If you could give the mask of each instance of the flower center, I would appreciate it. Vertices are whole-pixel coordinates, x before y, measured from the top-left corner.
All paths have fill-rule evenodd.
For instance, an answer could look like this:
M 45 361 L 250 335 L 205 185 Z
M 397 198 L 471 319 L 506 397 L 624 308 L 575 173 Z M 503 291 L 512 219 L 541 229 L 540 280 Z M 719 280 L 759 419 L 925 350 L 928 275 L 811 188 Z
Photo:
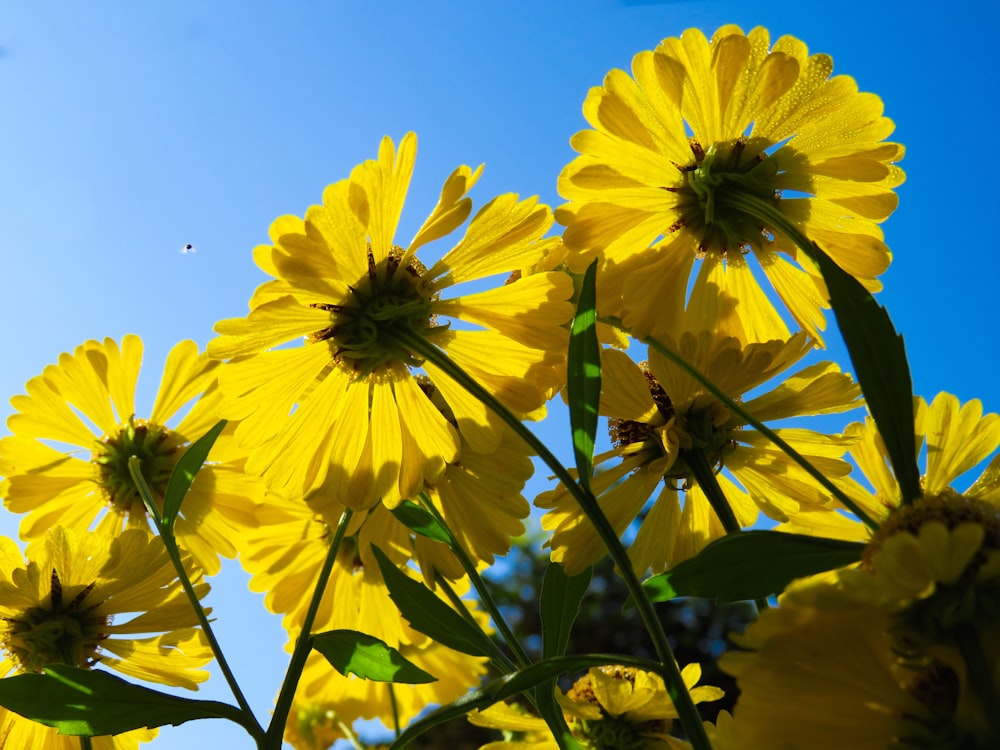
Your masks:
M 111 623 L 110 617 L 96 615 L 94 611 L 100 602 L 86 603 L 94 584 L 78 587 L 70 600 L 66 601 L 70 593 L 62 588 L 57 571 L 52 570 L 49 603 L 28 608 L 17 617 L 5 619 L 7 628 L 1 645 L 22 671 L 39 673 L 47 664 L 60 663 L 85 668 L 91 667 L 99 661 L 98 650 L 99 644 L 106 636 L 105 630 Z
M 712 144 L 706 151 L 698 141 L 691 139 L 690 144 L 694 158 L 693 163 L 680 167 L 683 179 L 679 185 L 664 188 L 679 195 L 677 208 L 682 217 L 666 231 L 671 233 L 684 228 L 698 238 L 697 250 L 700 256 L 713 251 L 724 256 L 730 251 L 737 250 L 744 253 L 762 245 L 765 239 L 770 239 L 770 232 L 755 216 L 740 205 L 747 198 L 776 204 L 779 198 L 774 183 L 778 164 L 764 152 L 765 141 L 741 137 L 732 141 Z
M 709 396 L 701 404 L 697 399 L 685 413 L 677 414 L 669 396 L 648 369 L 648 363 L 641 363 L 641 368 L 653 400 L 664 423 L 660 426 L 633 420 L 609 419 L 609 436 L 614 447 L 620 449 L 623 455 L 634 455 L 641 452 L 649 452 L 643 467 L 666 457 L 671 458 L 664 472 L 664 479 L 682 483 L 691 478 L 693 473 L 685 459 L 685 453 L 694 450 L 702 451 L 714 468 L 722 468 L 725 452 L 735 444 L 727 425 L 730 416 L 729 411 Z M 677 445 L 672 455 L 669 446 Z
M 640 722 L 629 721 L 625 716 L 613 716 L 608 713 L 606 707 L 601 704 L 594 691 L 591 676 L 587 674 L 579 679 L 566 693 L 566 697 L 576 703 L 589 703 L 600 707 L 602 718 L 594 720 L 574 719 L 570 722 L 575 736 L 585 741 L 588 750 L 640 750 L 648 745 L 648 734 L 665 734 L 669 728 L 666 722 L 659 720 Z M 637 672 L 632 668 L 610 666 L 601 668 L 602 672 L 618 680 L 628 681 L 634 685 Z
M 350 292 L 341 304 L 316 303 L 310 306 L 331 312 L 331 325 L 308 336 L 309 343 L 329 341 L 336 361 L 360 378 L 398 363 L 417 367 L 423 362 L 398 341 L 390 332 L 406 330 L 424 336 L 446 328 L 438 325 L 431 310 L 439 295 L 421 279 L 427 269 L 414 257 L 403 263 L 404 250 L 394 246 L 386 259 L 376 264 L 370 247 L 368 251 L 368 273 L 350 288 Z
M 120 512 L 145 511 L 145 506 L 129 470 L 129 460 L 133 455 L 140 459 L 142 476 L 158 504 L 162 502 L 166 487 L 176 462 L 178 446 L 167 428 L 133 416 L 120 427 L 116 435 L 103 437 L 92 455 L 91 462 L 96 465 L 98 476 L 97 481 L 109 503 Z

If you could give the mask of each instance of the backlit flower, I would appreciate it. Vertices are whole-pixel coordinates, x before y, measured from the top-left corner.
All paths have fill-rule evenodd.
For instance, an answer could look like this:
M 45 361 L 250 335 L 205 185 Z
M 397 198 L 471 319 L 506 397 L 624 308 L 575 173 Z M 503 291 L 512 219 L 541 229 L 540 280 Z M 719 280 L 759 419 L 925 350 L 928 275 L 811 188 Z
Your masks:
M 786 35 L 771 45 L 767 30 L 757 27 L 747 35 L 735 26 L 723 26 L 709 39 L 693 28 L 633 57 L 631 74 L 615 69 L 585 99 L 584 114 L 593 129 L 579 132 L 570 141 L 579 154 L 562 172 L 558 190 L 571 203 L 557 212 L 574 270 L 582 270 L 595 258 L 600 260 L 599 311 L 623 318 L 626 326 L 641 335 L 657 334 L 659 304 L 665 299 L 684 299 L 696 257 L 703 259 L 691 306 L 717 304 L 734 314 L 743 340 L 760 341 L 787 337 L 786 324 L 762 291 L 758 280 L 762 272 L 801 328 L 817 340 L 824 325 L 825 288 L 815 266 L 789 240 L 754 210 L 754 201 L 782 214 L 827 252 L 843 268 L 872 290 L 891 259 L 878 224 L 888 217 L 898 202 L 893 190 L 904 178 L 894 163 L 904 155 L 902 146 L 884 141 L 894 128 L 876 95 L 860 92 L 850 76 L 832 76 L 832 59 L 824 54 L 810 54 L 802 42 Z
M 150 529 L 150 518 L 127 465 L 131 456 L 141 458 L 142 474 L 160 508 L 171 472 L 190 445 L 219 421 L 214 411 L 219 399 L 216 382 L 218 363 L 199 353 L 191 340 L 178 343 L 168 355 L 155 403 L 145 418 L 136 410 L 135 397 L 143 350 L 140 338 L 127 334 L 120 345 L 112 339 L 86 342 L 26 383 L 27 395 L 15 396 L 11 402 L 16 411 L 6 422 L 13 435 L 0 439 L 0 492 L 9 511 L 26 514 L 19 527 L 25 539 L 39 539 L 50 527 L 61 525 L 82 535 L 92 528 L 117 535 L 127 528 Z M 232 451 L 231 437 L 223 433 L 185 497 L 174 530 L 179 543 L 209 575 L 219 570 L 219 556 L 233 557 L 236 551 L 232 541 L 242 529 L 255 525 L 254 500 L 261 494 L 260 483 L 242 472 L 242 462 Z M 174 425 L 167 424 L 189 405 L 191 409 Z
M 616 533 L 620 536 L 655 495 L 655 500 L 642 521 L 628 554 L 636 571 L 662 571 L 694 555 L 714 539 L 726 533 L 694 472 L 692 461 L 702 462 L 713 471 L 738 524 L 744 528 L 754 523 L 759 509 L 775 520 L 786 520 L 803 509 L 823 507 L 830 500 L 816 482 L 766 437 L 749 427 L 693 378 L 652 349 L 648 363 L 638 366 L 623 352 L 606 348 L 602 354 L 601 414 L 608 416 L 612 449 L 595 457 L 594 493 Z M 810 341 L 801 333 L 786 341 L 747 344 L 709 332 L 684 334 L 674 349 L 734 400 L 787 370 L 810 350 Z M 852 380 L 830 361 L 809 366 L 790 375 L 770 391 L 744 401 L 743 407 L 760 421 L 837 412 L 857 407 L 859 390 Z M 551 532 L 552 557 L 573 574 L 599 560 L 604 551 L 596 530 L 562 486 L 540 496 L 535 504 L 550 511 L 540 521 Z M 775 431 L 829 477 L 845 476 L 851 467 L 840 458 L 849 443 L 845 439 L 800 428 L 782 428 Z M 742 489 L 719 470 L 724 469 L 746 489 Z
M 498 420 L 485 406 L 407 344 L 408 337 L 439 347 L 520 418 L 537 418 L 559 380 L 567 338 L 563 325 L 572 315 L 570 278 L 561 272 L 532 273 L 495 288 L 444 297 L 449 288 L 533 266 L 551 243 L 539 241 L 552 222 L 549 209 L 535 200 L 504 194 L 482 207 L 452 249 L 428 268 L 417 259 L 416 250 L 455 231 L 471 213 L 471 200 L 464 197 L 481 173 L 462 166 L 447 179 L 436 208 L 407 247 L 396 245 L 395 235 L 414 163 L 417 138 L 409 133 L 396 149 L 390 138 L 383 139 L 377 160 L 361 163 L 348 178 L 325 189 L 322 205 L 309 208 L 304 219 L 281 216 L 271 227 L 272 246 L 257 247 L 254 259 L 274 279 L 256 290 L 248 317 L 219 322 L 208 351 L 215 357 L 234 360 L 222 369 L 223 416 L 242 420 L 235 437 L 250 454 L 247 469 L 287 496 L 322 495 L 355 508 L 367 508 L 381 499 L 392 506 L 436 481 L 461 451 L 459 433 L 477 453 L 491 453 L 502 442 Z M 421 367 L 449 407 L 454 425 L 434 406 L 414 376 Z M 304 339 L 304 346 L 283 346 Z
M 129 529 L 114 537 L 97 531 L 78 536 L 72 530 L 55 527 L 42 538 L 29 544 L 24 557 L 10 538 L 0 538 L 0 677 L 41 672 L 45 665 L 59 663 L 87 669 L 101 664 L 136 679 L 193 689 L 209 675 L 202 668 L 212 656 L 162 543 L 143 530 Z M 80 741 L 0 708 L 0 746 L 78 750 Z M 155 737 L 155 731 L 140 730 L 109 738 L 94 739 L 94 748 L 124 750 Z M 195 580 L 196 593 L 203 598 L 209 585 Z

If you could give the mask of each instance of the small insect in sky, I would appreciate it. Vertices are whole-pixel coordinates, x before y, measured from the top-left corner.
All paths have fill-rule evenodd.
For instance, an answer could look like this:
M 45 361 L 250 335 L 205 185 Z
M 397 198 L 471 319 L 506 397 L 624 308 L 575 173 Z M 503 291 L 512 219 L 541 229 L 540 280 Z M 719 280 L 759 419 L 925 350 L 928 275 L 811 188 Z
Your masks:
M 188 243 L 183 246 L 180 251 L 181 254 L 193 254 L 197 252 L 196 247 L 192 244 Z

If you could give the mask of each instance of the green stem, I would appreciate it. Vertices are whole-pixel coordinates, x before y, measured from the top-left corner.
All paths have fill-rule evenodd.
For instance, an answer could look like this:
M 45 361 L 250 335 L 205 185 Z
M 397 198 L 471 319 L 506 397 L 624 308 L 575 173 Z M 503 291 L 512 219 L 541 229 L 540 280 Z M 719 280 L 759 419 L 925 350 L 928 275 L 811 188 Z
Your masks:
M 312 636 L 311 631 L 340 547 L 353 512 L 350 508 L 345 508 L 339 520 L 329 549 L 318 576 L 312 597 L 295 644 L 266 735 L 266 748 L 280 750 L 285 727 L 301 674 L 312 648 Z
M 258 722 L 231 669 L 185 569 L 181 557 L 180 551 L 172 532 L 165 527 L 159 514 L 149 488 L 141 472 L 141 458 L 132 455 L 128 462 L 129 471 L 147 509 L 156 522 L 158 532 L 170 559 L 178 575 L 179 580 L 192 606 L 214 656 L 246 720 L 242 725 L 258 744 L 264 739 L 264 730 Z
M 720 486 L 715 472 L 710 464 L 703 450 L 698 448 L 683 451 L 683 458 L 693 474 L 695 479 L 705 494 L 712 508 L 721 522 L 727 534 L 739 533 L 742 529 Z
M 81 750 L 92 750 L 92 744 L 91 737 L 87 736 L 79 736 Z
M 423 506 L 448 532 L 451 541 L 450 548 L 457 558 L 476 591 L 483 606 L 491 617 L 505 644 L 510 648 L 516 659 L 517 667 L 524 668 L 530 664 L 531 660 L 512 631 L 499 609 L 489 589 L 485 584 L 474 563 L 459 542 L 455 534 L 451 531 L 442 515 L 426 493 L 421 492 L 419 497 Z
M 709 463 L 704 451 L 699 448 L 684 451 L 683 456 L 685 461 L 692 472 L 696 480 L 708 499 L 711 506 L 720 520 L 727 534 L 741 533 L 742 528 L 724 494 L 715 472 Z M 769 607 L 766 598 L 759 598 L 754 600 L 759 612 Z
M 401 326 L 384 332 L 440 369 L 493 412 L 533 449 L 571 494 L 594 526 L 608 550 L 649 634 L 660 663 L 658 672 L 662 677 L 682 723 L 695 750 L 712 750 L 701 717 L 687 690 L 661 624 L 646 592 L 641 585 L 624 548 L 593 495 L 582 488 L 548 448 L 529 430 L 496 398 L 450 359 L 447 354 L 415 333 Z
M 464 620 L 477 629 L 480 629 L 480 625 L 469 611 L 465 603 L 443 577 L 438 583 L 453 606 L 462 616 Z M 491 650 L 490 661 L 498 670 L 505 674 L 509 674 L 517 671 L 518 667 L 494 642 L 487 634 L 486 641 L 490 644 Z
M 874 532 L 880 527 L 867 513 L 775 432 L 754 417 L 737 402 L 732 399 L 703 374 L 670 348 L 652 338 L 639 339 L 669 359 L 702 385 L 728 408 L 776 445 L 838 500 L 847 509 L 854 514 Z M 602 321 L 628 332 L 621 322 L 614 319 L 602 318 Z
M 401 733 L 397 701 L 394 690 L 394 686 L 391 682 L 388 686 L 392 715 L 394 734 L 397 740 Z

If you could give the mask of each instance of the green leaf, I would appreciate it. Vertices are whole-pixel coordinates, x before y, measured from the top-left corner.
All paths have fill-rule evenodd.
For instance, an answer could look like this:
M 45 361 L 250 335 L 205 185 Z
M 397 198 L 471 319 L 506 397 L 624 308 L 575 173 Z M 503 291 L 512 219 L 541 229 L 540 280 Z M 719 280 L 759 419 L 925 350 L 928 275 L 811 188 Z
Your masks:
M 565 654 L 574 622 L 578 614 L 580 604 L 589 586 L 593 571 L 592 567 L 574 576 L 567 576 L 562 566 L 551 562 L 546 569 L 541 587 L 539 605 L 542 633 L 542 657 L 559 657 Z M 538 711 L 548 724 L 561 748 L 568 750 L 579 747 L 567 726 L 563 712 L 555 698 L 557 683 L 554 677 L 538 685 L 535 692 Z
M 164 496 L 162 522 L 165 529 L 171 532 L 183 500 L 195 477 L 202 467 L 212 447 L 227 424 L 226 420 L 221 420 L 204 435 L 188 448 L 178 462 L 171 475 Z
M 562 566 L 551 562 L 546 569 L 542 584 L 539 604 L 542 629 L 543 657 L 561 656 L 565 653 L 573 624 L 577 616 L 580 604 L 589 586 L 592 576 L 592 567 L 574 576 L 567 576 Z
M 471 624 L 423 584 L 411 578 L 398 568 L 378 547 L 373 545 L 373 551 L 391 598 L 412 627 L 443 645 L 471 656 L 488 656 L 492 650 L 492 644 L 483 632 Z
M 600 346 L 596 331 L 596 259 L 588 268 L 584 275 L 576 314 L 572 322 L 567 364 L 567 393 L 574 450 L 580 484 L 589 492 L 593 458 L 601 387 Z
M 902 337 L 896 331 L 886 311 L 862 285 L 859 281 L 841 268 L 813 243 L 814 259 L 820 268 L 830 294 L 831 302 L 839 328 L 846 345 L 868 408 L 883 440 L 904 500 L 907 504 L 921 496 L 914 421 L 912 382 Z
M 225 718 L 247 727 L 246 718 L 234 707 L 220 702 L 186 699 L 136 685 L 103 671 L 82 669 L 64 665 L 45 666 L 44 674 L 22 674 L 0 680 L 0 706 L 57 730 L 64 735 L 99 736 L 116 734 L 137 729 L 180 724 L 194 719 Z
M 391 510 L 394 517 L 414 532 L 431 539 L 451 546 L 453 539 L 447 528 L 437 521 L 429 511 L 412 501 L 406 500 Z M 431 502 L 429 498 L 425 502 Z
M 323 632 L 313 636 L 313 648 L 323 654 L 333 667 L 346 677 L 351 673 L 368 680 L 409 684 L 422 684 L 436 681 L 436 678 L 407 660 L 399 652 L 376 637 L 353 630 L 342 629 Z
M 752 530 L 725 536 L 710 543 L 695 557 L 682 562 L 669 571 L 652 577 L 642 583 L 653 602 L 664 601 L 681 596 L 690 596 L 728 601 L 752 600 L 778 594 L 794 579 L 857 563 L 861 558 L 864 544 L 774 531 Z
M 542 684 L 553 680 L 564 672 L 575 672 L 595 666 L 614 665 L 634 666 L 649 671 L 660 672 L 660 665 L 652 661 L 619 655 L 591 654 L 589 655 L 556 657 L 544 659 L 516 672 L 504 676 L 466 694 L 457 700 L 436 710 L 412 723 L 390 746 L 390 750 L 399 750 L 435 726 L 464 715 L 474 710 L 481 710 L 495 703 L 520 693 L 529 691 Z M 566 742 L 571 746 L 576 743 Z

